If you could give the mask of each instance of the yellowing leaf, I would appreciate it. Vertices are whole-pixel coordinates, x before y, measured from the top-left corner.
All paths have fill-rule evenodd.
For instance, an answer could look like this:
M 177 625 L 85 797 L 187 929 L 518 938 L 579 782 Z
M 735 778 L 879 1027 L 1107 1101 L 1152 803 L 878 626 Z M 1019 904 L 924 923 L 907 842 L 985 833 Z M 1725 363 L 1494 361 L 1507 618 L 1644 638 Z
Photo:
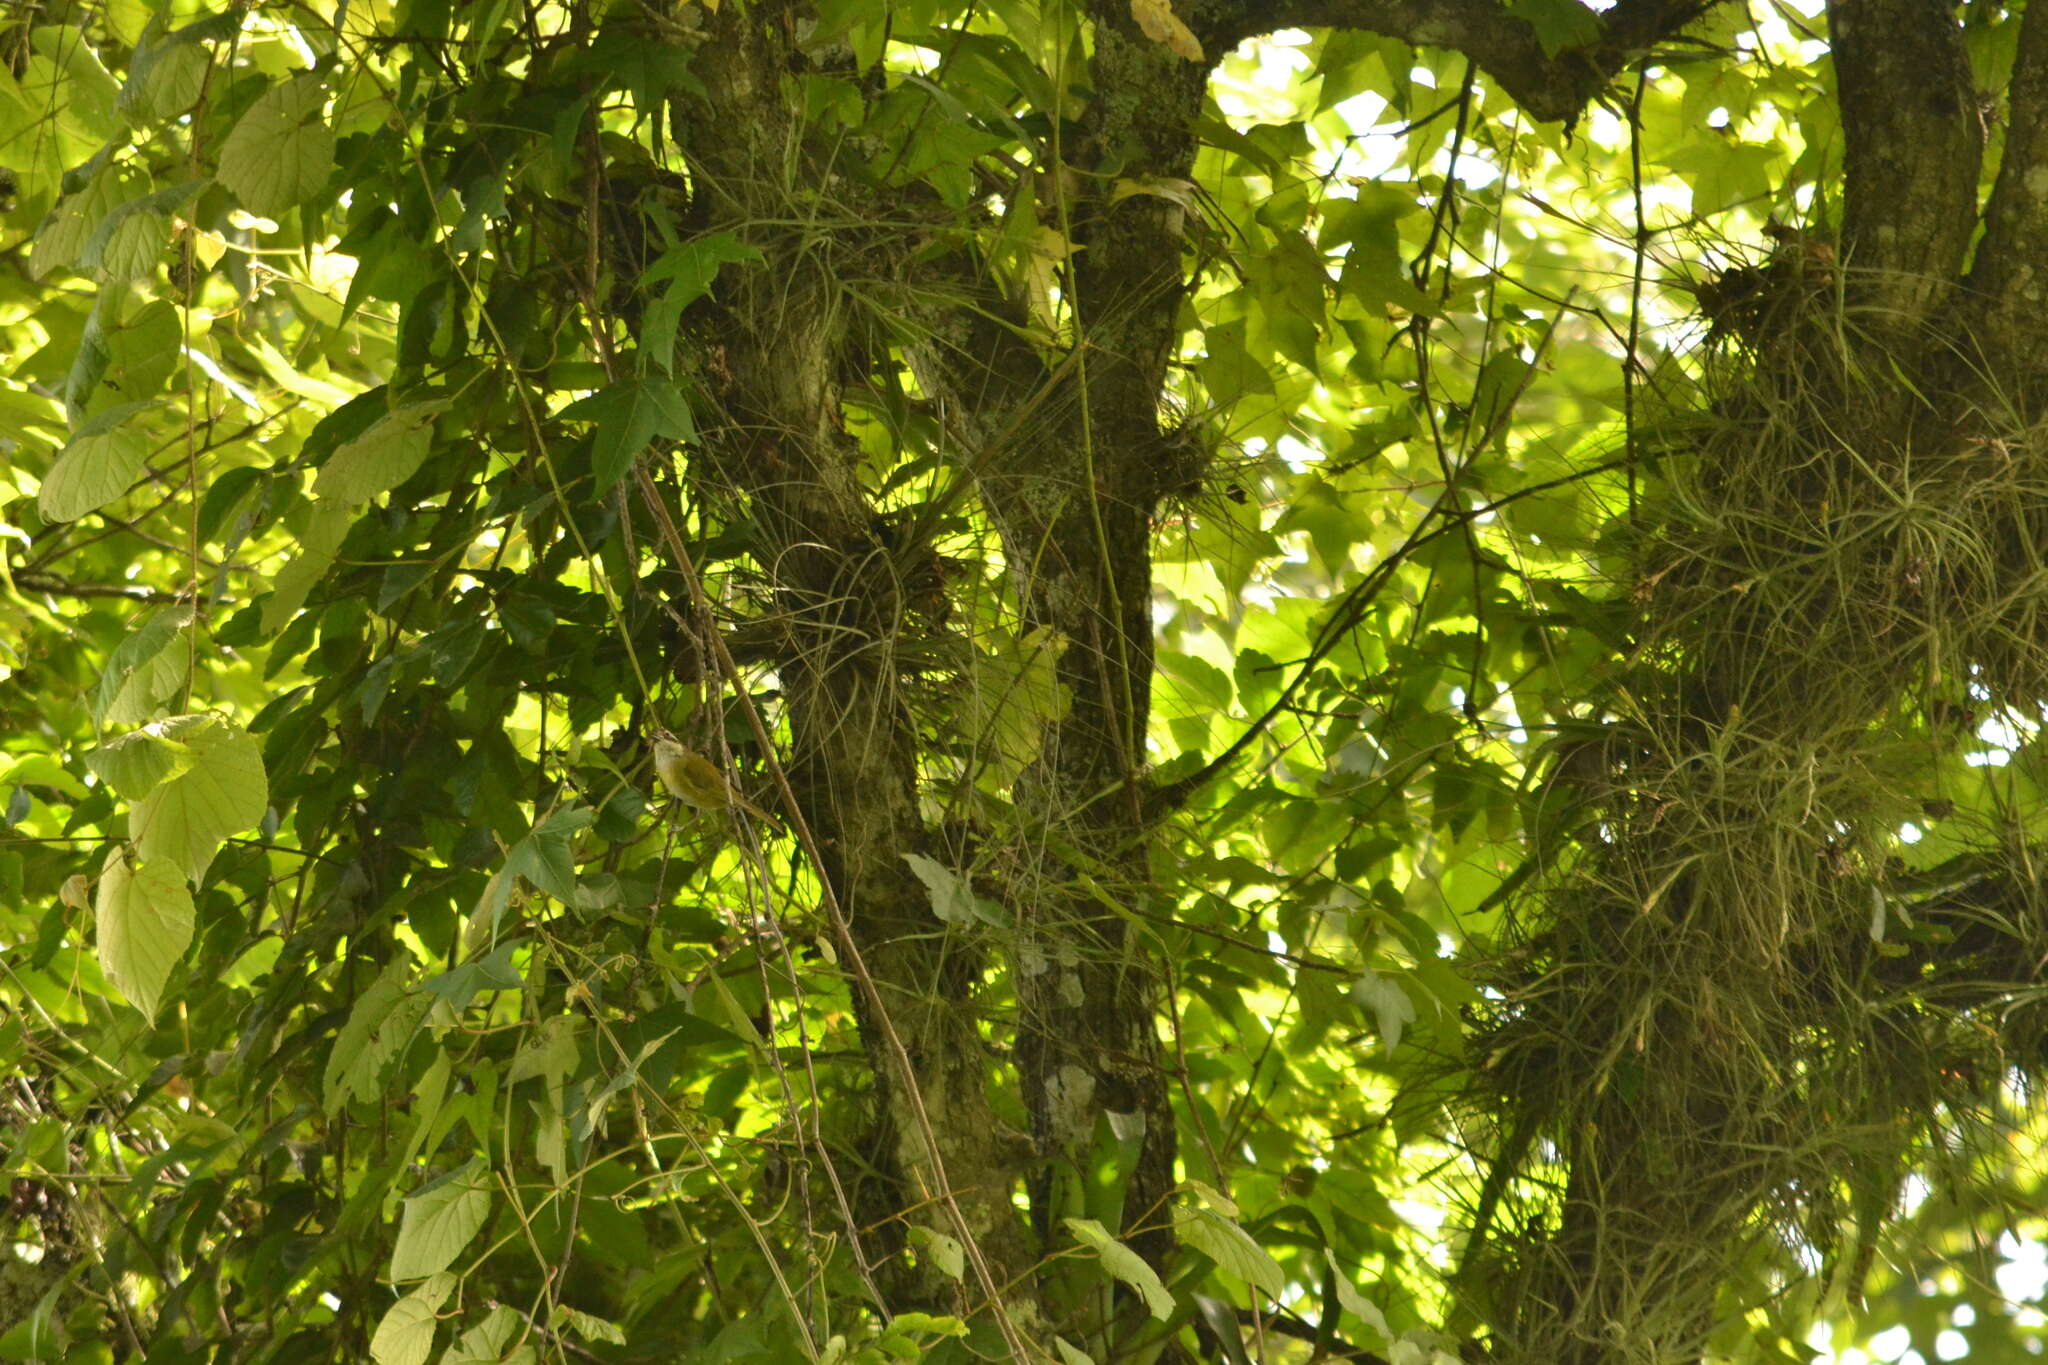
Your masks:
M 476 1157 L 408 1198 L 405 1202 L 388 1277 L 395 1282 L 435 1275 L 450 1266 L 482 1227 L 492 1205 L 489 1174 L 481 1158 Z
M 148 405 L 133 403 L 110 408 L 89 419 L 60 453 L 38 492 L 38 508 L 45 519 L 53 522 L 70 521 L 112 503 L 124 495 L 142 469 L 150 450 L 149 438 L 127 420 Z
M 211 270 L 225 254 L 229 243 L 219 231 L 191 229 L 188 224 L 188 229 L 191 233 L 193 254 L 203 269 Z
M 307 200 L 324 186 L 334 166 L 335 139 L 323 116 L 327 91 L 319 77 L 306 74 L 267 91 L 247 110 L 221 146 L 217 177 L 250 211 L 274 218 Z
M 187 746 L 193 755 L 187 769 L 157 786 L 130 814 L 131 835 L 146 862 L 162 859 L 181 869 L 192 880 L 200 879 L 224 839 L 260 824 L 269 803 L 260 743 L 238 727 L 210 715 L 172 717 L 156 726 L 165 737 Z
M 96 903 L 98 960 L 109 981 L 147 1017 L 153 1020 L 168 976 L 191 943 L 195 921 L 193 901 L 180 869 L 164 862 L 133 864 L 126 848 L 116 848 L 102 872 Z
M 1131 13 L 1144 35 L 1152 41 L 1163 44 L 1176 54 L 1190 61 L 1201 62 L 1205 60 L 1203 49 L 1193 33 L 1174 12 L 1169 0 L 1131 0 Z

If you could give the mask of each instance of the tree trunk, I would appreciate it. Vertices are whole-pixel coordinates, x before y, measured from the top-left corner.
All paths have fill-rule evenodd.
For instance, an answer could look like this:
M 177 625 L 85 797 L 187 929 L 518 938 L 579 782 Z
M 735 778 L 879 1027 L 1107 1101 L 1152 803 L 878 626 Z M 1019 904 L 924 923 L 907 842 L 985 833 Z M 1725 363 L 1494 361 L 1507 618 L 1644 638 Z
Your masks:
M 1732 343 L 1738 355 L 1709 373 L 1707 410 L 1667 437 L 1651 422 L 1636 438 L 1665 463 L 1665 493 L 1645 503 L 1635 541 L 1637 637 L 1622 687 L 1601 702 L 1608 719 L 1599 762 L 1556 780 L 1596 810 L 1575 863 L 1522 907 L 1527 967 L 1484 1051 L 1506 1109 L 1554 1135 L 1554 1166 L 1512 1121 L 1488 1190 L 1499 1193 L 1514 1173 L 1562 1178 L 1562 1198 L 1522 1227 L 1491 1216 L 1467 1257 L 1465 1293 L 1493 1323 L 1497 1361 L 1667 1365 L 1699 1360 L 1758 1303 L 1727 1296 L 1789 1237 L 1820 1251 L 1833 1292 L 1854 1295 L 1907 1165 L 1946 1140 L 1929 1115 L 1972 1111 L 1968 1097 L 1902 1080 L 1973 1072 L 1970 1006 L 1986 999 L 1985 957 L 1955 953 L 1925 962 L 1908 990 L 1885 965 L 1870 907 L 1910 896 L 1888 851 L 1895 831 L 1939 791 L 1937 765 L 1959 740 L 1950 712 L 1975 713 L 1973 695 L 2035 699 L 2043 686 L 2040 468 L 2038 256 L 2048 239 L 2048 139 L 2042 138 L 2048 15 L 2027 17 L 2012 88 L 2012 125 L 1970 276 L 1962 270 L 1976 228 L 1982 117 L 1955 13 L 1911 0 L 1841 0 L 1829 11 L 1846 147 L 1842 239 L 1822 253 L 1790 238 L 1762 275 L 1784 294 Z M 2004 990 L 2028 990 L 2038 971 L 2006 950 Z M 2009 1014 L 2016 1047 L 2037 1025 Z
M 715 16 L 715 36 L 702 50 L 705 94 L 683 124 L 684 151 L 711 228 L 740 234 L 768 258 L 718 320 L 713 390 L 725 418 L 714 449 L 722 474 L 749 492 L 786 631 L 778 651 L 791 731 L 790 784 L 851 948 L 850 971 L 867 979 L 854 995 L 879 1094 L 877 1147 L 896 1186 L 883 1212 L 882 1246 L 902 1250 L 902 1218 L 956 1242 L 986 1273 L 963 1286 L 972 1308 L 1000 1290 L 1027 1337 L 1037 1330 L 1030 1270 L 1037 1256 L 1013 1205 L 1020 1151 L 993 1109 L 975 996 L 986 964 L 974 945 L 949 935 L 905 857 L 934 851 L 917 796 L 918 727 L 903 694 L 907 602 L 901 557 L 880 532 L 880 512 L 858 478 L 862 453 L 843 427 L 840 386 L 862 344 L 839 274 L 861 241 L 793 229 L 779 233 L 758 226 L 789 218 L 788 185 L 830 176 L 830 156 L 811 146 L 781 76 L 799 59 L 785 25 L 760 8 L 729 4 Z M 910 1275 L 894 1259 L 880 1278 L 898 1309 L 943 1303 L 952 1296 L 939 1257 L 925 1255 Z

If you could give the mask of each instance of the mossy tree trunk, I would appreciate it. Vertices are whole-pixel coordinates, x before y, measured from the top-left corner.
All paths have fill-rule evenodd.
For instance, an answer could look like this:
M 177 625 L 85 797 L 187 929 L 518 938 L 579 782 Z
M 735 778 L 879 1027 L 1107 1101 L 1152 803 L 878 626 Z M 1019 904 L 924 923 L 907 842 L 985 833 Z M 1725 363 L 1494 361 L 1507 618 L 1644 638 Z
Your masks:
M 1839 0 L 1829 14 L 1846 149 L 1839 242 L 1786 242 L 1769 275 L 1786 295 L 1755 317 L 1706 380 L 1711 411 L 1637 437 L 1665 468 L 1635 530 L 1636 647 L 1608 696 L 1598 761 L 1559 766 L 1550 797 L 1583 804 L 1576 849 L 1520 908 L 1524 938 L 1488 1045 L 1485 1084 L 1503 1135 L 1464 1286 L 1502 1361 L 1677 1365 L 1735 1345 L 1762 1304 L 1733 1292 L 1794 1239 L 1822 1253 L 1829 1293 L 1856 1295 L 1908 1167 L 1953 1142 L 1955 1125 L 1996 1105 L 1982 1078 L 2039 1055 L 2037 1010 L 1999 1007 L 2037 990 L 2042 901 L 2026 855 L 1989 830 L 1971 875 L 1999 888 L 1927 897 L 1891 854 L 1898 828 L 1942 803 L 1940 767 L 1970 743 L 1985 703 L 2038 701 L 2048 676 L 2039 534 L 2048 515 L 2048 450 L 2040 443 L 2039 254 L 2048 240 L 2048 13 L 2023 17 L 2002 162 L 1986 208 L 1977 210 L 1985 129 L 1997 102 L 1973 86 L 1964 30 L 1950 8 L 1889 0 Z M 1517 1175 L 1557 1181 L 1558 1196 L 1509 1223 L 1494 1202 Z M 1883 943 L 1893 905 L 1928 927 L 1921 949 Z M 2001 905 L 2003 930 L 1986 934 L 1986 900 Z

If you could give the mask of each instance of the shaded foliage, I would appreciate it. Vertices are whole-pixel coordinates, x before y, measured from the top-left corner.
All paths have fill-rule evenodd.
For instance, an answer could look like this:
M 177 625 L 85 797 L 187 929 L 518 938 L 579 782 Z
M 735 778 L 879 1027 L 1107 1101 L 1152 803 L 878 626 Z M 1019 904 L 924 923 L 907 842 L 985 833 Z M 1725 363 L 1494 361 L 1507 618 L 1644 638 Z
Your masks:
M 1656 1361 L 1804 1359 L 1814 1338 L 2038 1346 L 2040 1317 L 1934 1261 L 2017 1227 L 2035 1189 L 2043 578 L 2038 306 L 2048 26 L 2007 7 L 1843 0 L 1827 15 L 1728 5 L 1231 0 L 854 4 L 359 0 L 336 8 L 109 0 L 0 17 L 1 409 L 0 1047 L 17 1060 L 0 1100 L 14 1235 L 0 1274 L 0 1358 L 165 1361 L 375 1360 Z

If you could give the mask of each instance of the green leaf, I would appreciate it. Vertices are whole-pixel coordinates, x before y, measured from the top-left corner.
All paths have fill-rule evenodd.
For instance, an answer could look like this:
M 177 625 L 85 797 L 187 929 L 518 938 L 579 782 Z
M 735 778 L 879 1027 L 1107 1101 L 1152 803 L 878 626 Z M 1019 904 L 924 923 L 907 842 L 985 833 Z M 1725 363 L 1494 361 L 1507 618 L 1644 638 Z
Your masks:
M 192 750 L 184 744 L 171 738 L 157 726 L 149 726 L 107 741 L 84 756 L 87 767 L 117 794 L 129 802 L 143 801 L 164 781 L 189 769 L 193 758 Z
M 274 634 L 299 612 L 311 590 L 333 565 L 335 556 L 356 515 L 349 503 L 323 502 L 315 506 L 297 550 L 273 580 L 273 591 L 263 606 L 260 626 L 265 636 Z
M 507 1078 L 509 1084 L 541 1077 L 550 1090 L 559 1089 L 578 1063 L 579 1051 L 577 1043 L 578 1021 L 570 1015 L 555 1015 L 541 1021 L 515 1057 Z
M 502 916 L 518 878 L 523 878 L 565 905 L 573 903 L 576 890 L 573 849 L 574 837 L 594 822 L 597 812 L 572 801 L 555 810 L 508 851 L 504 866 L 491 876 L 471 915 L 472 946 L 495 940 Z
M 643 357 L 666 373 L 672 371 L 674 343 L 682 315 L 691 304 L 708 294 L 720 269 L 727 263 L 764 261 L 761 251 L 742 242 L 731 232 L 718 232 L 691 240 L 664 253 L 640 278 L 643 289 L 668 281 L 668 287 L 647 311 L 638 340 Z
M 102 279 L 117 283 L 137 279 L 149 274 L 161 257 L 169 236 L 169 222 L 165 215 L 137 202 L 122 206 L 107 218 L 93 235 L 80 263 L 96 270 Z
M 889 1335 L 937 1336 L 951 1338 L 967 1337 L 971 1329 L 955 1316 L 913 1311 L 896 1313 L 892 1318 L 887 1329 Z
M 481 1229 L 488 1216 L 492 1200 L 489 1171 L 480 1156 L 471 1159 L 406 1199 L 388 1276 L 391 1281 L 404 1281 L 437 1274 L 449 1267 Z
M 523 877 L 550 896 L 565 904 L 572 902 L 575 892 L 573 845 L 574 837 L 593 823 L 596 813 L 590 808 L 572 801 L 555 809 L 509 851 L 506 863 L 507 871 Z
M 17 380 L 0 380 L 0 421 L 22 444 L 21 449 L 54 452 L 65 424 L 62 405 L 54 397 L 34 392 Z
M 1139 1254 L 1115 1238 L 1095 1219 L 1068 1217 L 1063 1222 L 1081 1243 L 1095 1249 L 1105 1269 L 1116 1278 L 1137 1290 L 1145 1300 L 1152 1315 L 1163 1322 L 1173 1314 L 1174 1301 L 1155 1271 Z
M 608 492 L 628 472 L 634 459 L 656 435 L 688 441 L 695 435 L 694 420 L 687 400 L 674 382 L 662 379 L 640 378 L 620 382 L 565 407 L 559 415 L 563 418 L 591 422 L 596 425 L 592 459 L 597 494 Z
M 466 962 L 423 983 L 422 990 L 455 1011 L 464 1010 L 479 992 L 518 989 L 525 981 L 511 959 L 518 944 L 518 940 L 508 940 L 497 945 L 486 957 Z
M 506 1355 L 506 1348 L 523 1323 L 521 1316 L 509 1306 L 497 1305 L 483 1319 L 464 1333 L 442 1359 L 441 1365 L 505 1365 L 509 1362 L 529 1361 L 534 1357 L 531 1345 L 523 1345 L 511 1355 Z
M 391 958 L 377 978 L 357 998 L 344 1025 L 337 1034 L 324 1071 L 322 1089 L 325 1114 L 332 1117 L 351 1101 L 374 1104 L 382 1100 L 386 1074 L 431 1006 L 431 998 L 410 989 L 413 962 L 411 954 L 401 949 Z
M 1357 1289 L 1330 1249 L 1325 1248 L 1325 1257 L 1332 1275 L 1337 1296 L 1342 1309 L 1359 1318 L 1388 1341 L 1393 1340 L 1394 1334 L 1379 1306 L 1363 1296 Z
M 670 281 L 672 290 L 683 294 L 685 304 L 708 294 L 719 271 L 725 264 L 740 262 L 762 263 L 765 259 L 758 249 L 742 242 L 731 232 L 723 231 L 699 237 L 667 251 L 641 276 L 643 286 Z
M 72 521 L 123 497 L 142 469 L 151 449 L 151 440 L 128 420 L 150 405 L 131 403 L 107 409 L 87 421 L 59 454 L 39 492 L 38 507 L 44 518 L 52 522 Z
M 1065 645 L 1064 638 L 1050 626 L 1038 626 L 1016 637 L 1000 627 L 987 632 L 978 649 L 974 668 L 964 684 L 960 714 L 969 738 L 976 743 L 988 775 L 998 786 L 1007 786 L 1037 757 L 1046 726 L 1064 717 L 1070 698 L 1057 677 L 1057 664 Z
M 147 181 L 132 165 L 118 164 L 105 167 L 90 179 L 82 189 L 65 196 L 36 230 L 28 260 L 31 277 L 40 279 L 81 259 L 86 243 L 101 223 L 118 205 L 147 189 Z
M 67 1349 L 70 1339 L 65 1316 L 60 1310 L 62 1301 L 70 1297 L 74 1272 L 57 1276 L 42 1294 L 28 1314 L 10 1327 L 0 1338 L 0 1359 L 15 1361 L 55 1360 Z
M 1406 1025 L 1415 1021 L 1417 1012 L 1407 995 L 1397 983 L 1366 968 L 1352 987 L 1352 995 L 1359 1004 L 1374 1011 L 1387 1052 L 1391 1053 L 1398 1047 Z
M 154 300 L 130 311 L 135 292 L 112 283 L 102 288 L 71 372 L 66 377 L 64 396 L 68 419 L 79 425 L 110 410 L 127 409 L 157 394 L 183 358 L 183 331 L 177 310 L 166 300 Z
M 211 62 L 211 54 L 195 40 L 180 41 L 176 34 L 148 45 L 137 52 L 119 100 L 123 109 L 131 109 L 148 119 L 165 119 L 189 110 L 201 94 Z
M 1506 9 L 1509 14 L 1528 23 L 1536 35 L 1546 57 L 1555 57 L 1566 48 L 1581 46 L 1598 40 L 1602 30 L 1596 13 L 1575 0 L 1509 0 Z
M 1277 1299 L 1285 1292 L 1285 1277 L 1278 1263 L 1236 1222 L 1208 1209 L 1183 1209 L 1175 1210 L 1175 1231 L 1186 1244 L 1210 1257 L 1220 1268 Z
M 553 1324 L 558 1330 L 565 1326 L 587 1340 L 623 1346 L 627 1344 L 626 1334 L 621 1328 L 609 1320 L 559 1304 L 554 1309 Z
M 269 801 L 260 743 L 236 725 L 210 715 L 179 716 L 159 723 L 163 735 L 188 747 L 193 757 L 187 769 L 157 786 L 130 814 L 131 836 L 146 862 L 165 858 L 195 881 L 201 878 L 224 839 L 261 823 Z
M 31 30 L 29 37 L 35 55 L 29 58 L 21 80 L 33 106 L 53 115 L 57 132 L 64 137 L 100 146 L 121 132 L 121 121 L 115 111 L 120 86 L 97 56 L 97 46 L 82 29 L 68 25 L 42 25 Z
M 1498 441 L 1503 435 L 1514 406 L 1528 382 L 1532 367 L 1529 362 L 1511 352 L 1503 351 L 1489 358 L 1482 368 L 1475 387 L 1467 418 L 1467 444 L 1475 453 L 1481 440 Z
M 433 419 L 448 406 L 445 401 L 406 406 L 379 419 L 361 435 L 339 447 L 321 469 L 312 489 L 316 496 L 352 505 L 363 503 L 402 484 L 416 472 L 430 451 Z
M 1773 172 L 1783 159 L 1783 150 L 1773 145 L 1718 140 L 1679 144 L 1659 158 L 1662 164 L 1680 173 L 1692 190 L 1691 212 L 1703 218 L 1743 203 L 1768 199 L 1771 193 Z
M 124 0 L 145 11 L 143 28 L 134 37 L 136 48 L 118 99 L 122 110 L 156 119 L 183 112 L 200 96 L 212 54 L 205 44 L 231 42 L 241 31 L 242 15 L 232 9 L 195 20 L 167 33 L 161 32 L 167 9 L 151 0 Z
M 412 1129 L 399 1164 L 400 1169 L 410 1168 L 415 1158 L 430 1140 L 437 1142 L 442 1135 L 438 1125 L 446 1105 L 453 1068 L 448 1052 L 436 1049 L 427 1068 L 412 1085 L 408 1111 L 413 1120 Z M 457 1096 L 457 1106 L 466 1105 L 466 1097 Z
M 184 878 L 176 867 L 158 862 L 133 863 L 126 847 L 115 848 L 102 872 L 95 905 L 98 959 L 108 980 L 152 1022 L 169 976 L 191 943 L 195 921 L 194 904 Z
M 934 914 L 942 921 L 952 924 L 971 923 L 976 917 L 975 897 L 966 879 L 935 861 L 917 854 L 906 853 L 901 856 L 928 891 Z
M 95 724 L 131 724 L 143 721 L 160 701 L 182 684 L 189 661 L 187 651 L 168 648 L 191 622 L 193 613 L 188 606 L 151 612 L 140 628 L 128 634 L 110 656 L 94 695 L 93 712 Z M 123 792 L 131 800 L 140 798 Z
M 951 1279 L 957 1282 L 963 1281 L 965 1272 L 964 1248 L 956 1238 L 931 1228 L 919 1226 L 911 1229 L 910 1240 L 919 1247 L 922 1255 L 929 1258 Z
M 190 180 L 148 192 L 117 206 L 96 226 L 80 251 L 79 265 L 98 271 L 103 279 L 120 282 L 148 275 L 162 254 L 169 235 L 169 215 L 177 211 L 208 183 L 203 180 Z
M 276 219 L 323 189 L 334 167 L 335 139 L 323 116 L 327 90 L 319 76 L 302 75 L 266 92 L 244 114 L 219 149 L 218 179 L 253 213 Z
M 1184 1188 L 1196 1194 L 1208 1205 L 1228 1217 L 1235 1217 L 1239 1211 L 1237 1204 L 1223 1193 L 1205 1182 L 1195 1179 L 1188 1179 L 1181 1182 Z
M 460 1282 L 456 1276 L 444 1273 L 431 1276 L 412 1291 L 398 1300 L 380 1321 L 371 1338 L 369 1350 L 376 1365 L 424 1365 L 431 1356 L 439 1309 Z

